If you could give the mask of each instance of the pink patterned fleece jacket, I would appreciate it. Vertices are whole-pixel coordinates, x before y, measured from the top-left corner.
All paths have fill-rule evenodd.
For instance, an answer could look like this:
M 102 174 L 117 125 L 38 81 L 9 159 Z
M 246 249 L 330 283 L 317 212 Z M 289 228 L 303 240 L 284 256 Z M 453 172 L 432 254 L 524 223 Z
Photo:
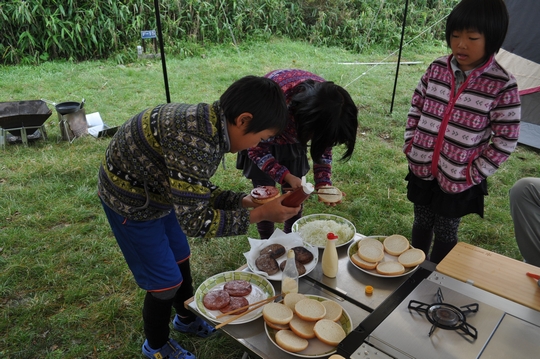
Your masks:
M 455 77 L 450 64 L 452 55 L 447 55 L 432 62 L 418 84 L 413 95 L 406 125 L 404 150 L 412 173 L 421 179 L 432 180 L 436 178 L 442 190 L 448 193 L 460 193 L 479 183 L 494 173 L 516 148 L 519 134 L 519 125 L 521 113 L 520 99 L 515 78 L 498 64 L 493 56 L 483 65 L 473 70 L 459 89 L 455 91 Z

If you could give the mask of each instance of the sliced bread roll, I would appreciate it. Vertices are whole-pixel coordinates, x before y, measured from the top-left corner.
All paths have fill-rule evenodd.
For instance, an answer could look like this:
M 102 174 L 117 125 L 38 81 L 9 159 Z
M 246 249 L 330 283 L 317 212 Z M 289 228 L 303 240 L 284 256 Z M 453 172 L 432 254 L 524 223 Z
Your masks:
M 382 242 L 375 238 L 366 237 L 366 238 L 361 239 L 358 243 L 358 247 L 359 247 L 366 244 L 371 244 L 376 246 L 383 250 L 384 250 L 384 247 Z
M 383 242 L 384 248 L 386 252 L 392 255 L 398 256 L 410 248 L 410 244 L 406 237 L 399 235 L 395 234 L 385 238 Z
M 341 201 L 343 196 L 342 197 L 342 192 L 337 188 L 333 186 L 324 186 L 320 188 L 317 191 L 319 198 L 322 202 L 331 203 L 335 203 Z
M 317 338 L 322 342 L 328 345 L 333 346 L 337 346 L 346 336 L 345 332 L 341 325 L 333 321 L 326 319 L 322 319 L 317 322 L 314 327 L 314 331 Z
M 283 301 L 284 304 L 294 311 L 295 306 L 297 302 L 307 297 L 303 294 L 299 293 L 287 293 Z
M 326 314 L 326 308 L 319 301 L 310 298 L 306 298 L 299 301 L 295 304 L 295 308 L 294 313 L 300 318 L 304 320 L 311 321 L 316 321 L 322 319 Z
M 357 253 L 360 258 L 368 262 L 377 262 L 381 261 L 384 257 L 384 252 L 382 249 L 375 245 L 370 244 L 366 244 L 359 247 Z
M 357 253 L 355 253 L 355 254 L 351 256 L 351 261 L 358 266 L 362 268 L 370 270 L 375 269 L 376 265 L 377 267 L 378 262 L 369 262 L 364 260 L 359 257 Z
M 386 262 L 381 262 L 377 265 L 376 269 L 377 273 L 384 275 L 398 275 L 404 273 L 405 269 L 405 267 L 400 263 L 396 261 L 384 261 Z
M 404 267 L 408 268 L 410 267 L 414 267 L 422 263 L 425 259 L 425 254 L 422 250 L 414 248 L 411 248 L 401 254 L 398 258 L 399 263 L 401 263 Z
M 274 323 L 283 325 L 288 324 L 291 320 L 293 316 L 293 311 L 288 307 L 284 304 L 280 303 L 274 303 L 269 303 L 264 306 L 262 311 L 263 317 L 266 321 Z
M 266 320 L 264 320 L 267 325 L 271 328 L 275 329 L 276 330 L 285 330 L 290 329 L 290 328 L 289 324 L 276 324 Z
M 307 348 L 308 344 L 309 344 L 308 340 L 300 337 L 295 334 L 290 330 L 280 330 L 275 334 L 275 339 L 278 345 L 282 348 L 290 352 L 299 352 Z
M 311 321 L 307 321 L 300 318 L 295 314 L 289 324 L 291 332 L 292 331 L 297 335 L 302 338 L 307 339 L 315 338 L 315 334 L 313 328 L 317 322 Z
M 343 309 L 340 304 L 332 300 L 327 300 L 320 303 L 325 307 L 326 311 L 326 314 L 323 319 L 328 319 L 333 321 L 336 322 L 340 319 L 342 315 Z

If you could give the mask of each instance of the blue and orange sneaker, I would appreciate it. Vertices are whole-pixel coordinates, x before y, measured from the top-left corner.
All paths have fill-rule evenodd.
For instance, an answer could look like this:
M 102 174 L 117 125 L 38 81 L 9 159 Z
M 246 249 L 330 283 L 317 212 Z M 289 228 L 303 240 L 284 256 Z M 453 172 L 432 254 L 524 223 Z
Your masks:
M 159 349 L 152 349 L 148 344 L 148 340 L 145 341 L 142 347 L 142 353 L 147 357 L 153 359 L 196 359 L 196 356 L 190 352 L 184 349 L 173 339 L 169 339 L 165 345 Z
M 180 332 L 185 333 L 191 333 L 203 338 L 207 338 L 216 332 L 216 329 L 208 323 L 199 317 L 196 318 L 192 323 L 186 324 L 182 323 L 178 315 L 175 315 L 173 322 L 174 329 Z

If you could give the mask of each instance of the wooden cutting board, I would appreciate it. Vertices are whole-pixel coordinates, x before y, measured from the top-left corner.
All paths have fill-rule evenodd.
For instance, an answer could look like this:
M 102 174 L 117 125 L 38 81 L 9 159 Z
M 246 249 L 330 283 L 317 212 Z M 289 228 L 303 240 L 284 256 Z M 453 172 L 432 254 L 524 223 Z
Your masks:
M 540 311 L 540 288 L 537 284 L 536 280 L 526 275 L 527 271 L 540 275 L 540 268 L 472 245 L 465 243 L 459 242 L 443 260 L 436 267 L 437 271 L 459 280 L 470 283 L 477 287 L 526 306 L 536 310 Z

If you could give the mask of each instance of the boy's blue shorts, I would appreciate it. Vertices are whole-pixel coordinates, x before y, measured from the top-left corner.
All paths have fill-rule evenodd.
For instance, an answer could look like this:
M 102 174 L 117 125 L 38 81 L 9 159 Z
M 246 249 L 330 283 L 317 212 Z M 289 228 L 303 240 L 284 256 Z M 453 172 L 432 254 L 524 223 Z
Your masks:
M 142 221 L 133 221 L 119 215 L 102 202 L 103 207 L 118 244 L 131 271 L 138 285 L 143 289 L 149 291 L 162 291 L 179 286 L 183 279 L 178 264 L 190 258 L 190 248 L 186 237 L 179 224 L 174 211 L 162 218 L 156 220 Z

